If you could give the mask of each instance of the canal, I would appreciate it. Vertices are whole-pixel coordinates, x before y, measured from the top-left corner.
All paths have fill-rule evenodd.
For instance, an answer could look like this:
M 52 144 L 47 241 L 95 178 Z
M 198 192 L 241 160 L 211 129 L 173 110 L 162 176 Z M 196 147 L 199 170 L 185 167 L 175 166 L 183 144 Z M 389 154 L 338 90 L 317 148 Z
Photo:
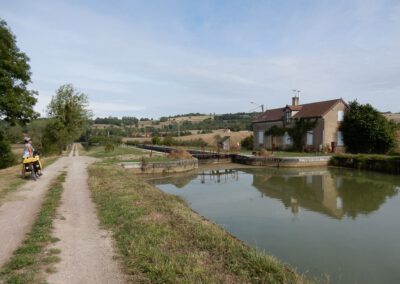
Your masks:
M 250 245 L 266 252 L 289 264 L 309 277 L 316 277 L 321 280 L 328 279 L 330 283 L 400 283 L 400 197 L 398 193 L 400 188 L 400 178 L 396 176 L 342 169 L 270 169 L 257 169 L 201 170 L 197 173 L 183 176 L 153 180 L 154 184 L 163 191 L 182 197 L 192 209 L 216 223 L 232 234 Z

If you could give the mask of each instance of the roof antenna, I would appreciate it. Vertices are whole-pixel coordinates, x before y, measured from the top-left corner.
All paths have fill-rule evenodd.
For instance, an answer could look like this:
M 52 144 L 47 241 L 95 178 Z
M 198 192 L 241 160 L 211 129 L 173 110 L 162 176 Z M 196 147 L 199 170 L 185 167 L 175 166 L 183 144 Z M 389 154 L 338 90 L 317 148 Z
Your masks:
M 292 93 L 293 92 L 295 97 L 299 98 L 300 90 L 296 89 L 292 89 Z

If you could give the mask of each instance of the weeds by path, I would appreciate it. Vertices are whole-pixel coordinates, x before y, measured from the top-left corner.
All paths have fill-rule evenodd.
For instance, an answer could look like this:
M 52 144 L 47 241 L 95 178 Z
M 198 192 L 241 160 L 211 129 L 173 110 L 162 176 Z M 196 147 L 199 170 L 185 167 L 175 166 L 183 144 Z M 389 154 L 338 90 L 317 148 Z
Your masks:
M 6 169 L 0 170 L 0 205 L 3 199 L 10 193 L 15 191 L 24 184 L 25 184 L 28 179 L 21 178 L 21 165 L 16 166 L 12 167 Z M 44 158 L 44 175 L 47 167 L 56 161 L 60 157 L 56 156 L 51 156 L 53 157 L 48 157 Z
M 59 261 L 57 254 L 60 252 L 56 249 L 45 249 L 49 244 L 56 241 L 51 235 L 53 219 L 56 217 L 57 209 L 59 205 L 63 189 L 62 184 L 65 179 L 66 173 L 63 173 L 53 182 L 45 197 L 42 207 L 33 226 L 31 231 L 18 249 L 14 253 L 10 260 L 0 271 L 0 279 L 7 283 L 42 283 L 42 279 L 41 271 L 53 272 L 52 263 Z
M 89 185 L 91 189 L 93 198 L 98 207 L 99 215 L 102 225 L 113 232 L 126 272 L 130 277 L 131 283 L 310 283 L 306 279 L 287 266 L 268 256 L 249 247 L 233 237 L 216 225 L 206 220 L 188 208 L 183 201 L 174 196 L 166 194 L 137 178 L 127 171 L 115 167 L 94 165 L 89 170 Z

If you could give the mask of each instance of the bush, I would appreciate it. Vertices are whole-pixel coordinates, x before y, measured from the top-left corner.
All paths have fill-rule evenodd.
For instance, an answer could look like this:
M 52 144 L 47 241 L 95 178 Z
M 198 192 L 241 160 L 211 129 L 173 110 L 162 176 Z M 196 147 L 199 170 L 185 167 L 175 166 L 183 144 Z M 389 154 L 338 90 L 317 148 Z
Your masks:
M 0 169 L 8 167 L 14 165 L 16 162 L 16 157 L 12 151 L 9 142 L 5 136 L 5 134 L 1 129 L 0 132 Z
M 105 152 L 113 152 L 115 148 L 114 144 L 110 141 L 107 141 L 105 144 L 104 148 Z
M 244 149 L 248 150 L 252 150 L 253 148 L 253 135 L 251 135 L 245 138 L 241 141 L 241 145 Z
M 161 141 L 160 137 L 156 136 L 152 138 L 152 144 L 154 145 L 158 145 L 162 142 Z
M 393 122 L 388 120 L 380 113 L 369 104 L 363 105 L 359 104 L 356 100 L 350 103 L 350 110 L 345 113 L 343 122 L 341 123 L 340 130 L 342 131 L 344 143 L 348 152 L 353 153 L 378 153 L 383 154 L 394 148 L 396 144 L 396 130 L 397 126 Z
M 179 149 L 171 152 L 168 156 L 169 158 L 174 159 L 191 159 L 192 157 L 192 155 L 188 152 L 184 150 L 179 150 Z

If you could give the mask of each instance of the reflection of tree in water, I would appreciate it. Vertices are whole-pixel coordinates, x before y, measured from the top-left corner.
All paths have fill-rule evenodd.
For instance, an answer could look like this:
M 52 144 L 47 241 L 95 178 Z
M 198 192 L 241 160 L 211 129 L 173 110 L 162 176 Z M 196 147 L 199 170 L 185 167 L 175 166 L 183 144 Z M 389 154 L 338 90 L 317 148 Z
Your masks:
M 398 193 L 398 188 L 393 183 L 382 180 L 373 180 L 368 178 L 356 177 L 342 177 L 341 185 L 337 187 L 338 194 L 342 199 L 342 207 L 345 213 L 350 217 L 355 218 L 360 214 L 368 214 L 379 209 L 382 204 L 386 201 L 386 198 L 390 198 L 394 196 Z
M 334 170 L 319 174 L 312 171 L 297 171 L 276 170 L 263 172 L 257 171 L 253 171 L 253 184 L 262 194 L 282 201 L 286 208 L 291 208 L 292 212 L 297 215 L 299 206 L 313 211 L 322 213 L 340 219 L 345 215 L 355 218 L 360 214 L 368 214 L 379 209 L 380 206 L 385 202 L 387 197 L 392 197 L 398 193 L 397 184 L 400 184 L 400 178 L 391 176 L 385 176 L 381 174 L 371 174 L 367 172 L 359 172 L 355 173 L 350 171 Z

